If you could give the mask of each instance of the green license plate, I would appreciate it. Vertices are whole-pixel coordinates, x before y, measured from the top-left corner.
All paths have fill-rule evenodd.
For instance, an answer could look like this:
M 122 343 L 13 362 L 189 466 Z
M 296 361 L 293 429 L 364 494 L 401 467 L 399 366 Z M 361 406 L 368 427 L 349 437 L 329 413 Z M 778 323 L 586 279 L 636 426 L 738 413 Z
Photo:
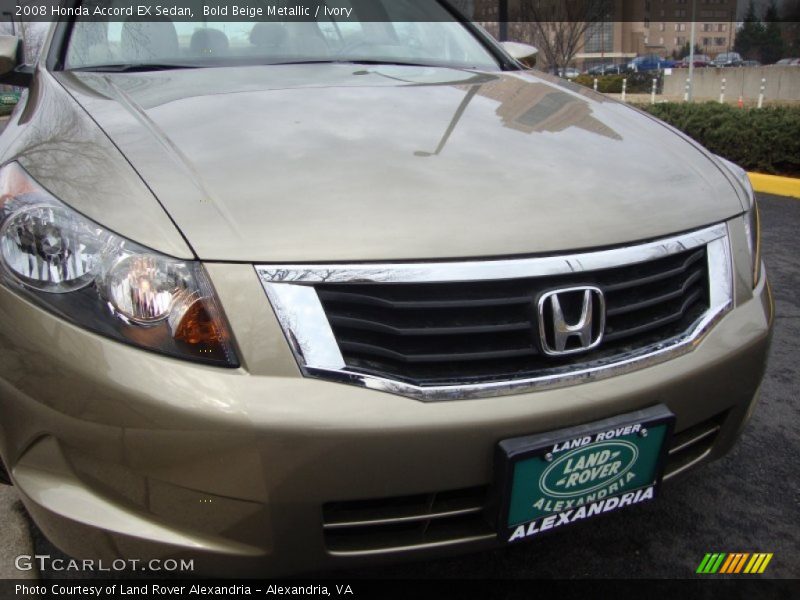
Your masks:
M 674 416 L 664 405 L 654 407 L 589 424 L 547 433 L 505 440 L 497 446 L 495 488 L 499 493 L 499 510 L 498 533 L 502 540 L 513 542 L 529 539 L 564 526 L 653 499 L 660 481 L 666 453 L 666 442 L 672 434 Z

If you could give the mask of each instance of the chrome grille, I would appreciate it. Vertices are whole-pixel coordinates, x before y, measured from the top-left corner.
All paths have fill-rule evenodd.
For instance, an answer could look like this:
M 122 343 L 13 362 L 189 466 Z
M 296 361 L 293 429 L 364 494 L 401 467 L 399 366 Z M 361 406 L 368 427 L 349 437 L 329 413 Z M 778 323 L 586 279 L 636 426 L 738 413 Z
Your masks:
M 397 393 L 422 400 L 458 399 L 508 394 L 535 388 L 555 387 L 616 375 L 661 362 L 692 350 L 698 341 L 732 306 L 732 261 L 725 223 L 698 231 L 634 246 L 568 255 L 499 260 L 427 263 L 328 265 L 259 265 L 255 267 L 304 375 Z M 539 333 L 537 299 L 549 290 L 593 285 L 605 294 L 606 318 L 603 342 L 594 350 L 568 356 L 548 356 L 542 351 Z
M 472 380 L 510 380 L 535 376 L 538 372 L 560 366 L 570 366 L 642 348 L 678 335 L 687 330 L 709 308 L 708 271 L 705 247 L 640 264 L 574 275 L 494 281 L 439 283 L 320 284 L 315 287 L 347 366 L 352 370 L 405 381 L 417 385 L 439 385 Z M 545 291 L 577 285 L 598 286 L 606 296 L 607 315 L 605 337 L 600 347 L 590 353 L 560 358 L 545 355 L 537 343 L 539 336 L 535 300 Z

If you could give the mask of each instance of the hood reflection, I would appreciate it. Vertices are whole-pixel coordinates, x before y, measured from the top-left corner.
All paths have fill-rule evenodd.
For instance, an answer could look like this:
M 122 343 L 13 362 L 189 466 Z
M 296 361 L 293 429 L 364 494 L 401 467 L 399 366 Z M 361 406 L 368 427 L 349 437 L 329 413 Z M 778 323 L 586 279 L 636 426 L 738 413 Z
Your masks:
M 509 77 L 482 85 L 478 94 L 501 103 L 496 110 L 504 126 L 527 134 L 545 132 L 555 133 L 573 127 L 616 140 L 622 140 L 621 136 L 611 128 L 592 116 L 592 110 L 588 101 L 545 84 L 526 81 L 517 78 Z
M 443 134 L 437 148 L 432 152 L 418 150 L 413 153 L 419 157 L 429 157 L 439 155 L 444 149 L 452 134 L 476 94 L 483 97 L 500 103 L 495 112 L 499 116 L 504 127 L 528 134 L 545 132 L 556 133 L 574 127 L 615 140 L 623 140 L 621 136 L 610 127 L 594 117 L 588 101 L 544 84 L 509 77 L 500 79 L 495 77 L 488 83 L 454 86 L 460 89 L 467 90 Z

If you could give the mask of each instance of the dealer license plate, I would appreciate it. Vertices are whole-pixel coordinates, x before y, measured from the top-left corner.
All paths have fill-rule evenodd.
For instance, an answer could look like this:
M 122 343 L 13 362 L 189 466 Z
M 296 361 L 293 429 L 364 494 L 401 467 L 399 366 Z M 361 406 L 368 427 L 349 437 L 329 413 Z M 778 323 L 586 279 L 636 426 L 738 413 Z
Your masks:
M 496 461 L 496 490 L 500 492 L 498 531 L 500 538 L 510 542 L 526 540 L 561 527 L 653 499 L 660 481 L 666 453 L 666 442 L 671 436 L 675 418 L 664 405 L 658 406 L 578 427 L 502 441 L 498 446 Z

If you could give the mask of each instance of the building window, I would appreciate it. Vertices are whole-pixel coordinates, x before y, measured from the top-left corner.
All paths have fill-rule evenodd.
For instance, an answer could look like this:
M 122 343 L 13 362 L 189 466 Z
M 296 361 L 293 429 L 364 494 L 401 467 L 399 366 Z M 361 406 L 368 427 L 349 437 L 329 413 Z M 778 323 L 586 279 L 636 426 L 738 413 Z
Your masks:
M 711 38 L 709 37 L 703 37 L 702 40 L 702 45 L 705 46 L 710 46 L 711 44 Z
M 720 32 L 725 32 L 727 28 L 726 26 L 727 25 L 722 23 L 717 25 L 717 31 Z
M 665 22 L 664 24 L 663 22 L 659 24 L 659 30 L 660 32 L 664 32 L 665 30 Z
M 722 37 L 716 37 L 715 40 L 715 45 L 720 47 L 725 46 L 726 42 L 726 38 Z
M 584 51 L 588 53 L 605 52 L 609 52 L 613 50 L 613 22 L 592 23 L 587 27 L 585 35 L 585 47 Z

